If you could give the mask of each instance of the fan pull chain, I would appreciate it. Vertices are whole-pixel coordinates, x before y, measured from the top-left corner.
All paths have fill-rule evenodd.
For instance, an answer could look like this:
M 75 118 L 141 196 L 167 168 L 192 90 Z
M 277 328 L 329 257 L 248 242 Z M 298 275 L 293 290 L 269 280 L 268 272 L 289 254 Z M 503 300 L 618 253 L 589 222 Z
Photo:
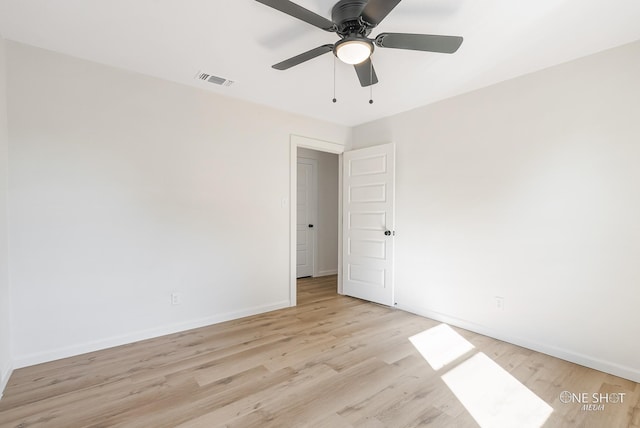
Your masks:
M 370 90 L 370 97 L 369 104 L 373 104 L 373 66 L 372 61 L 368 61 L 370 62 L 370 86 L 369 84 Z
M 336 95 L 336 59 L 335 55 L 332 56 L 334 57 L 333 66 L 333 103 L 335 103 L 337 102 Z

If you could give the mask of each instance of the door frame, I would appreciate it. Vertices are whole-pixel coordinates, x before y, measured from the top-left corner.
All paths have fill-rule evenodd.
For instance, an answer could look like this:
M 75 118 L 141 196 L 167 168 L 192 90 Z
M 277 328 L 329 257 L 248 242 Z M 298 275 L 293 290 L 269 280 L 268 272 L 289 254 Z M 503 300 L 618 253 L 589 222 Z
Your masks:
M 296 240 L 297 226 L 297 154 L 298 147 L 310 149 L 339 155 L 339 172 L 338 183 L 339 187 L 338 202 L 338 238 L 339 245 L 338 250 L 338 293 L 342 293 L 342 155 L 345 151 L 346 147 L 344 145 L 312 138 L 298 135 L 290 134 L 290 193 L 289 199 L 290 215 L 290 255 L 289 266 L 290 288 L 289 298 L 290 302 L 290 306 L 297 306 L 297 300 L 296 255 L 297 244 Z

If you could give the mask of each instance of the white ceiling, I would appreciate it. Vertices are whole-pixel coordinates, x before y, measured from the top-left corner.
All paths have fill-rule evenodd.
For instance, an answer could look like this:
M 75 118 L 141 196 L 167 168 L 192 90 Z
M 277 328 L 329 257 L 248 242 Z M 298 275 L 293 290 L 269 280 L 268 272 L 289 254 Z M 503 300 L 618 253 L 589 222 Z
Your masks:
M 286 71 L 273 70 L 271 65 L 315 47 L 336 41 L 337 37 L 251 0 L 0 0 L 0 32 L 5 38 L 102 63 L 332 122 L 352 126 L 401 112 L 524 74 L 640 39 L 640 0 L 403 0 L 373 33 L 373 37 L 381 32 L 404 32 L 464 36 L 464 43 L 454 55 L 377 48 L 372 57 L 380 82 L 373 87 L 374 105 L 369 104 L 369 88 L 361 88 L 353 67 L 338 62 L 336 76 L 338 103 L 333 104 L 333 54 L 327 54 Z M 300 5 L 328 18 L 335 0 L 296 0 Z M 236 81 L 232 87 L 221 87 L 193 79 L 200 70 Z

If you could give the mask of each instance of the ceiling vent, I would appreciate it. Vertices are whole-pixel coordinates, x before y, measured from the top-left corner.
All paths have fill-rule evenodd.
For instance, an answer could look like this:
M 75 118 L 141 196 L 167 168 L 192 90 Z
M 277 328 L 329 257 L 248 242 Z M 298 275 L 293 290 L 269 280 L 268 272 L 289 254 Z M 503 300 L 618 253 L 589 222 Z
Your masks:
M 234 84 L 236 82 L 220 77 L 216 76 L 203 72 L 199 72 L 196 77 L 196 79 L 207 82 L 222 86 L 228 87 Z

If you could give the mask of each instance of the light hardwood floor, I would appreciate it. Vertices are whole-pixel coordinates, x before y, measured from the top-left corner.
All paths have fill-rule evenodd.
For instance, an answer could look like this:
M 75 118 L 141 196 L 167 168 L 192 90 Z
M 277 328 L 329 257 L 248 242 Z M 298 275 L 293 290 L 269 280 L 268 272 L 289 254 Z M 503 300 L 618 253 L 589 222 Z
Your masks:
M 13 373 L 0 405 L 0 427 L 230 427 L 464 427 L 517 428 L 526 426 L 615 428 L 620 427 L 640 427 L 640 388 L 638 384 L 457 328 L 451 329 L 429 319 L 336 294 L 336 277 L 299 280 L 299 306 L 18 370 Z M 603 410 L 584 410 L 579 402 L 563 403 L 559 398 L 562 391 L 618 397 L 618 403 L 606 403 Z M 408 338 L 420 333 L 427 346 L 426 360 Z M 447 357 L 438 365 L 433 356 Z

